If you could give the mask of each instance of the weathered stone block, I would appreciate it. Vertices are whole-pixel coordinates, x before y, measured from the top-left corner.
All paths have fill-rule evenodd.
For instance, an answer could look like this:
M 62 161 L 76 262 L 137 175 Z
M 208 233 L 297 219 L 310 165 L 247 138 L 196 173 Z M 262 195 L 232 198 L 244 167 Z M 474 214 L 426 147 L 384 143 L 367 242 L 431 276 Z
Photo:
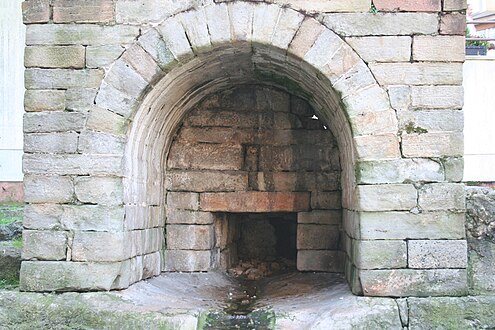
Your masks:
M 60 176 L 52 176 L 26 175 L 24 178 L 24 187 L 25 201 L 31 203 L 63 203 L 72 202 L 74 199 L 74 188 L 72 180 L 70 177 Z
M 333 210 L 342 208 L 341 196 L 341 192 L 335 191 L 337 192 L 311 192 L 311 208 L 316 209 Z
M 463 99 L 464 95 L 462 86 L 413 86 L 411 89 L 411 93 L 412 107 L 417 109 L 426 108 L 451 109 L 461 109 L 463 106 Z
M 205 11 L 201 8 L 193 11 L 188 11 L 180 14 L 176 16 L 181 23 L 185 30 L 188 40 L 196 54 L 207 51 L 211 48 L 211 44 L 210 37 L 207 24 Z
M 218 172 L 182 171 L 167 171 L 165 185 L 167 190 L 172 191 L 191 191 L 195 192 L 216 191 L 233 191 L 246 190 L 248 186 L 248 177 L 247 172 Z
M 382 211 L 405 210 L 409 210 L 417 206 L 417 189 L 411 184 L 388 184 L 386 185 L 361 185 L 357 186 L 357 196 L 356 196 L 359 209 L 365 211 Z
M 450 297 L 433 297 L 428 299 L 416 298 L 408 298 L 409 314 L 409 324 L 410 328 L 419 329 L 433 329 L 437 328 L 456 329 L 483 328 L 491 328 L 495 323 L 495 315 L 493 312 L 495 305 L 495 296 L 489 296 Z
M 364 295 L 371 296 L 389 296 L 393 297 L 416 296 L 422 297 L 437 296 L 461 296 L 467 294 L 467 273 L 465 269 L 440 269 L 426 270 L 399 269 L 395 270 L 361 270 L 359 273 Z
M 418 0 L 406 1 L 406 2 L 398 0 L 374 0 L 373 3 L 378 11 L 399 11 L 422 12 L 436 12 L 441 11 L 441 0 Z
M 154 83 L 158 80 L 163 76 L 163 72 L 159 66 L 151 56 L 138 44 L 134 44 L 134 45 L 127 49 L 122 57 L 125 61 L 131 65 L 141 77 L 142 77 L 149 83 Z
M 139 44 L 154 60 L 160 67 L 165 73 L 176 63 L 176 59 L 162 38 L 159 32 L 155 29 L 151 29 L 138 39 Z
M 181 24 L 177 18 L 174 17 L 167 19 L 167 20 L 157 27 L 170 51 L 178 61 L 190 59 L 194 54 L 187 36 L 183 26 Z
M 462 156 L 464 151 L 463 137 L 462 133 L 448 133 L 435 133 L 413 134 L 406 134 L 402 136 L 402 152 L 405 157 L 449 157 Z
M 444 0 L 443 5 L 443 10 L 446 11 L 459 11 L 463 10 L 467 8 L 467 1 L 465 0 Z
M 322 15 L 323 23 L 330 29 L 343 36 L 367 36 L 396 35 L 435 34 L 438 30 L 438 21 L 437 14 L 429 13 L 380 13 L 376 14 L 368 13 L 333 13 Z
M 339 226 L 333 225 L 305 224 L 298 224 L 297 229 L 297 250 L 338 250 L 340 241 L 340 233 Z
M 462 157 L 446 157 L 441 160 L 443 164 L 445 171 L 445 180 L 451 182 L 460 182 L 463 180 L 464 170 L 464 162 Z
M 184 144 L 174 143 L 170 149 L 169 156 L 167 163 L 168 168 L 175 169 L 200 169 L 223 170 L 239 170 L 242 168 L 244 160 L 243 148 L 239 145 L 226 145 L 204 144 Z
M 495 291 L 495 244 L 491 241 L 480 239 L 469 239 L 468 242 L 469 246 L 468 251 L 468 256 L 470 272 L 469 271 L 470 291 L 471 294 L 487 294 L 485 293 L 493 294 Z
M 26 35 L 26 45 L 33 45 L 97 45 L 124 44 L 129 43 L 135 39 L 140 33 L 140 28 L 136 26 L 124 25 L 107 25 L 85 24 L 36 24 L 27 26 Z
M 247 41 L 251 39 L 252 35 L 252 30 L 254 9 L 254 5 L 249 3 L 241 2 L 236 2 L 229 5 L 229 15 L 231 22 L 231 28 L 232 40 L 241 41 Z
M 159 23 L 164 19 L 174 14 L 188 9 L 195 8 L 203 2 L 196 0 L 186 0 L 177 2 L 173 1 L 149 0 L 120 0 L 115 4 L 116 8 L 116 19 L 117 23 L 131 24 L 152 23 Z
M 407 246 L 406 241 L 387 240 L 363 241 L 355 241 L 352 250 L 352 259 L 357 268 L 364 269 L 378 269 L 401 268 L 407 268 Z
M 356 37 L 346 38 L 346 42 L 356 51 L 365 62 L 407 62 L 410 60 L 411 52 L 411 44 L 412 38 L 407 36 L 392 36 L 388 37 Z
M 372 135 L 358 136 L 354 137 L 354 141 L 356 145 L 357 152 L 359 159 L 364 160 L 396 159 L 400 157 L 399 142 L 398 137 L 394 134 L 387 134 L 383 135 Z
M 451 131 L 458 132 L 462 132 L 464 127 L 464 115 L 463 111 L 455 110 L 429 111 L 422 111 L 419 110 L 415 111 L 401 111 L 397 113 L 398 115 L 401 128 L 407 132 L 417 130 L 425 130 L 430 133 L 435 132 L 447 132 Z
M 0 279 L 3 280 L 11 281 L 19 278 L 19 273 L 21 265 L 21 250 L 17 248 L 10 246 L 3 246 L 0 250 Z
M 306 250 L 299 250 L 297 254 L 297 269 L 300 271 L 313 271 L 336 272 L 343 272 L 344 265 L 344 261 L 345 257 L 343 252 L 339 251 Z
M 130 245 L 128 241 L 128 235 L 124 232 L 90 232 L 76 231 L 74 235 L 71 254 L 71 260 L 81 262 L 81 261 L 110 262 L 114 262 L 128 259 L 130 256 Z
M 176 250 L 165 250 L 165 257 L 164 270 L 173 272 L 180 271 L 189 272 L 206 271 L 210 269 L 210 264 L 211 252 L 209 251 Z
M 128 278 L 129 274 L 129 262 L 100 263 L 70 262 L 38 261 L 24 261 L 21 266 L 21 277 L 20 288 L 24 291 L 65 291 L 102 290 L 107 291 L 113 289 L 121 289 L 126 288 L 129 284 Z
M 30 173 L 70 175 L 113 175 L 117 176 L 122 175 L 122 156 L 93 155 L 84 155 L 76 154 L 58 155 L 54 154 L 50 155 L 42 154 L 25 154 L 23 160 L 23 168 L 26 173 Z
M 414 61 L 436 61 L 463 62 L 465 55 L 465 36 L 414 36 L 413 44 L 412 55 Z M 450 52 L 444 52 L 447 47 Z
M 289 54 L 297 58 L 302 59 L 323 31 L 324 27 L 317 21 L 315 19 L 306 17 L 301 24 L 299 29 L 291 42 L 289 46 Z
M 433 85 L 453 85 L 462 83 L 462 64 L 458 63 L 370 63 L 369 66 L 377 80 L 382 85 Z M 406 94 L 403 96 L 407 96 L 408 87 L 404 86 L 389 87 L 389 94 L 392 88 L 398 88 L 405 89 Z M 395 109 L 394 103 L 393 101 L 392 105 Z
M 307 211 L 310 207 L 310 194 L 305 192 L 253 192 L 237 192 L 215 193 L 202 193 L 200 196 L 200 209 L 204 211 L 217 212 L 280 212 L 294 212 Z
M 107 73 L 105 77 L 105 82 L 116 89 L 124 93 L 128 97 L 134 98 L 138 98 L 144 91 L 148 86 L 148 82 L 126 61 L 122 57 L 114 62 L 112 66 L 112 70 Z
M 85 46 L 26 46 L 25 51 L 24 64 L 26 68 L 34 67 L 45 68 L 84 68 L 85 64 Z
M 82 153 L 91 154 L 105 154 L 122 155 L 124 152 L 124 147 L 125 141 L 123 137 L 121 137 L 101 132 L 83 131 L 79 138 L 78 151 Z
M 166 225 L 167 249 L 172 250 L 210 250 L 214 245 L 215 238 L 214 237 L 214 228 L 210 225 Z
M 53 21 L 56 23 L 70 23 L 74 22 L 79 23 L 105 23 L 113 21 L 114 15 L 113 0 L 94 0 L 82 2 L 78 0 L 54 0 L 52 5 L 53 7 Z
M 357 182 L 365 184 L 392 183 L 405 183 L 413 181 L 444 181 L 444 169 L 441 163 L 439 162 L 427 159 L 401 159 L 397 160 L 373 161 L 358 162 L 357 166 Z
M 290 145 L 288 146 L 262 146 L 259 158 L 259 169 L 262 171 L 330 171 L 339 169 L 339 161 L 337 152 L 332 148 L 322 145 Z
M 74 179 L 75 189 L 75 193 L 78 200 L 83 203 L 87 203 L 105 205 L 121 205 L 123 202 L 123 191 L 122 180 L 121 178 L 103 177 L 77 177 Z
M 342 222 L 342 211 L 338 210 L 315 210 L 308 212 L 299 212 L 297 215 L 297 222 L 300 224 L 315 224 L 336 225 L 340 225 Z
M 94 88 L 99 86 L 103 78 L 103 71 L 96 69 L 73 70 L 71 69 L 39 69 L 26 69 L 25 74 L 25 85 L 27 89 L 56 89 L 79 88 Z
M 98 107 L 102 108 L 107 109 L 121 116 L 127 117 L 131 115 L 133 110 L 137 106 L 137 102 L 136 98 L 132 97 L 125 93 L 110 85 L 105 82 L 103 82 L 95 100 Z
M 463 184 L 451 183 L 432 183 L 430 184 L 425 184 L 419 191 L 418 205 L 424 210 L 456 210 L 461 211 L 465 210 L 465 193 Z
M 167 209 L 174 210 L 172 209 L 193 210 L 199 210 L 199 194 L 191 192 L 168 192 L 167 195 Z
M 306 12 L 364 12 L 368 11 L 371 5 L 371 0 L 343 0 L 321 1 L 281 0 L 268 0 L 271 2 L 277 3 L 283 6 L 288 5 L 292 8 Z
M 343 101 L 346 106 L 346 109 L 350 117 L 354 117 L 351 120 L 352 123 L 358 117 L 367 114 L 377 114 L 385 112 L 390 110 L 390 106 L 387 97 L 386 93 L 383 88 L 380 87 L 374 84 L 366 88 L 358 91 L 354 93 L 352 97 L 346 98 Z M 374 123 L 366 123 L 371 125 Z
M 49 111 L 61 111 L 65 110 L 66 99 L 65 98 L 66 90 L 26 90 L 24 97 L 24 108 L 26 112 Z
M 149 278 L 151 277 L 160 275 L 161 271 L 161 262 L 160 253 L 156 252 L 157 253 L 148 254 L 144 256 L 143 257 L 143 271 L 142 278 Z
M 117 135 L 124 135 L 126 128 L 126 119 L 120 115 L 108 110 L 97 107 L 92 107 L 88 115 L 86 126 L 89 129 L 100 132 L 104 132 Z
M 289 45 L 293 39 L 303 20 L 304 16 L 296 11 L 291 10 L 286 8 L 282 8 L 280 13 L 280 17 L 271 39 L 271 42 L 273 45 L 282 49 L 287 49 Z
M 23 260 L 30 260 L 34 259 L 39 260 L 65 260 L 67 256 L 68 240 L 67 232 L 59 231 L 41 231 L 23 230 L 23 247 L 22 256 Z
M 393 109 L 398 110 L 407 110 L 411 103 L 411 91 L 410 86 L 398 85 L 394 86 L 388 86 L 388 91 L 390 103 Z
M 66 109 L 72 111 L 87 112 L 94 107 L 94 101 L 97 94 L 98 90 L 97 88 L 71 88 L 66 90 Z
M 81 131 L 84 126 L 86 118 L 86 115 L 82 113 L 72 112 L 51 112 L 29 113 L 24 114 L 24 126 L 23 128 L 25 133 L 43 133 L 58 132 Z
M 465 218 L 463 213 L 437 212 L 427 212 L 416 214 L 405 212 L 360 212 L 360 223 L 359 236 L 363 239 L 460 239 L 465 238 L 465 231 L 464 226 Z
M 465 35 L 466 23 L 466 16 L 461 13 L 453 13 L 449 14 L 441 15 L 440 28 L 440 34 L 447 35 Z
M 409 268 L 467 268 L 467 244 L 465 240 L 408 240 L 408 264 Z
M 120 45 L 100 45 L 96 46 L 86 46 L 86 66 L 89 68 L 101 68 L 109 65 L 121 55 L 125 49 Z
M 204 224 L 202 225 L 208 224 L 212 224 L 214 221 L 214 215 L 209 212 L 204 212 L 181 210 L 175 210 L 168 208 L 167 211 L 167 223 L 174 224 Z
M 41 23 L 47 23 L 50 18 L 50 5 L 49 0 L 30 0 L 22 2 L 22 11 L 24 24 Z
M 362 113 L 354 117 L 354 116 L 350 118 L 351 124 L 352 129 L 355 135 L 362 135 L 385 134 L 395 134 L 398 129 L 398 125 L 396 112 L 391 109 L 387 110 L 378 112 L 366 113 Z
M 24 134 L 24 152 L 29 153 L 75 153 L 77 150 L 77 146 L 79 135 L 74 132 L 70 132 L 66 133 L 46 133 Z

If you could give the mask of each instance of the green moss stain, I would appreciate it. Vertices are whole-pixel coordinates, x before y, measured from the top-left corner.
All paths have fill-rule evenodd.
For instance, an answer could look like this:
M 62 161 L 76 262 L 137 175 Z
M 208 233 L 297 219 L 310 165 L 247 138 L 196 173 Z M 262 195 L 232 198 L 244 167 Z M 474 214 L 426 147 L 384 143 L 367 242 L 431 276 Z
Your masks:
M 421 134 L 428 133 L 428 130 L 424 128 L 417 126 L 412 122 L 409 122 L 405 127 L 405 129 L 406 133 L 410 134 L 414 133 Z

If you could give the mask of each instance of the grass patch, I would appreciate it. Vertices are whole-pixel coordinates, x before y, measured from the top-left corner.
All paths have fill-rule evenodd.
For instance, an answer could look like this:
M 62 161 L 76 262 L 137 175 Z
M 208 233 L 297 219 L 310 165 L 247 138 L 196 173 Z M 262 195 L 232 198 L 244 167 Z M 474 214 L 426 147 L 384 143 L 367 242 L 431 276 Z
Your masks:
M 23 243 L 22 238 L 17 238 L 11 241 L 11 246 L 18 249 L 22 249 L 23 245 Z
M 19 279 L 17 278 L 10 278 L 8 279 L 0 279 L 0 289 L 5 290 L 10 290 L 18 288 L 19 284 Z
M 9 225 L 15 223 L 24 221 L 23 220 L 23 204 L 0 204 L 0 225 Z

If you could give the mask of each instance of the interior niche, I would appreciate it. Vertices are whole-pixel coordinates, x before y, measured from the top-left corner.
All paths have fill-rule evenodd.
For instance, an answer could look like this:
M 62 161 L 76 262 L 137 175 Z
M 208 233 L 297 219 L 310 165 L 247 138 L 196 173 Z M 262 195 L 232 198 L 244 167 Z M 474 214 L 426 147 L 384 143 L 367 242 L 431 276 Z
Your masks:
M 267 262 L 302 271 L 342 272 L 344 267 L 344 255 L 342 247 L 342 217 L 339 150 L 334 136 L 305 100 L 272 87 L 256 85 L 242 85 L 235 88 L 211 95 L 197 104 L 184 118 L 173 139 L 168 153 L 165 186 L 167 197 L 165 271 L 207 271 L 213 269 L 229 270 L 244 262 Z

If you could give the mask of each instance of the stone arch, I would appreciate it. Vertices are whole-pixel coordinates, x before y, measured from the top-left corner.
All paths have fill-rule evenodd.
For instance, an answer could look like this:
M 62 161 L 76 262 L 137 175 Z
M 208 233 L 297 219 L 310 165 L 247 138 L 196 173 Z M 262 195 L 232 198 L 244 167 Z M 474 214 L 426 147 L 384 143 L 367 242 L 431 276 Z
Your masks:
M 291 9 L 262 3 L 235 2 L 216 4 L 177 14 L 145 32 L 111 67 L 104 79 L 96 99 L 96 106 L 110 110 L 128 119 L 128 139 L 125 153 L 124 194 L 126 235 L 134 244 L 125 254 L 131 259 L 129 283 L 161 272 L 163 262 L 162 247 L 165 216 L 164 171 L 167 150 L 176 129 L 192 106 L 206 96 L 234 85 L 251 83 L 272 85 L 307 100 L 327 124 L 336 137 L 341 152 L 344 223 L 347 232 L 348 275 L 351 282 L 354 266 L 352 260 L 353 243 L 351 230 L 356 218 L 355 211 L 360 209 L 356 194 L 355 166 L 358 160 L 400 158 L 397 121 L 385 91 L 378 85 L 367 66 L 351 47 L 336 34 L 314 19 Z

